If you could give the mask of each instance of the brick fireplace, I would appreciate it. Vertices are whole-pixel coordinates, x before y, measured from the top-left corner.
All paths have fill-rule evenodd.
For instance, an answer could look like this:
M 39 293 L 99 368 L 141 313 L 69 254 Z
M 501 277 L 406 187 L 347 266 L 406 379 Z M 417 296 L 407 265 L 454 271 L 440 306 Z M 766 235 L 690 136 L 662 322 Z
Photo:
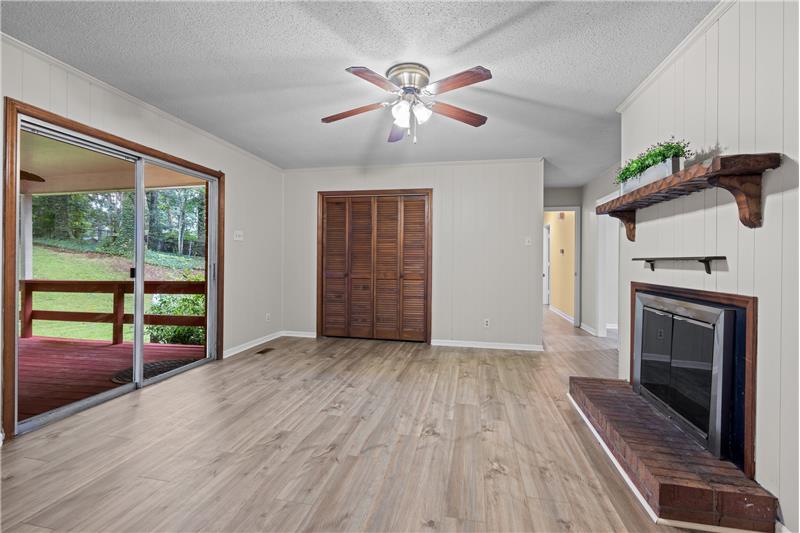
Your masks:
M 700 529 L 706 526 L 773 531 L 777 512 L 777 499 L 753 480 L 755 470 L 754 451 L 757 299 L 753 297 L 632 282 L 631 287 L 631 373 L 628 381 L 572 377 L 569 384 L 571 400 L 654 520 Z

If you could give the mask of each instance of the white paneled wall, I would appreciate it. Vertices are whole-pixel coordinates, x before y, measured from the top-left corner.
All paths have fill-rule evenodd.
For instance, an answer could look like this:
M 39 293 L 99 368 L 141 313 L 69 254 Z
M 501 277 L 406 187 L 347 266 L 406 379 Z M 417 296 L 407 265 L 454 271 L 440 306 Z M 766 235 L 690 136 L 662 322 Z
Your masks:
M 281 240 L 282 172 L 271 164 L 237 148 L 12 39 L 2 36 L 2 94 L 48 110 L 100 129 L 226 173 L 225 348 L 234 347 L 265 336 L 281 329 Z M 248 239 L 243 242 L 234 242 L 231 236 L 233 229 L 244 230 Z M 265 312 L 273 314 L 271 324 L 264 323 Z
M 728 191 L 712 189 L 638 211 L 636 242 L 630 243 L 621 231 L 620 269 L 620 377 L 629 375 L 630 281 L 638 281 L 758 296 L 759 301 L 756 447 L 756 479 L 779 498 L 786 527 L 798 531 L 798 521 L 798 23 L 798 2 L 738 2 L 719 6 L 620 108 L 622 115 L 622 161 L 629 159 L 650 145 L 674 135 L 688 140 L 696 149 L 726 153 L 782 152 L 783 166 L 764 175 L 763 227 L 749 230 L 738 221 L 736 205 Z M 700 265 L 659 263 L 654 273 L 631 257 L 725 255 L 728 262 L 716 265 L 709 276 Z
M 287 171 L 285 184 L 284 309 L 286 330 L 316 331 L 316 215 L 318 191 L 409 188 L 433 188 L 432 341 L 465 341 L 525 345 L 528 349 L 541 344 L 542 302 L 541 266 L 542 262 L 543 160 L 531 160 L 409 165 L 363 169 L 337 168 Z M 483 318 L 490 318 L 490 328 L 482 327 Z M 527 237 L 531 237 L 531 245 L 524 244 Z

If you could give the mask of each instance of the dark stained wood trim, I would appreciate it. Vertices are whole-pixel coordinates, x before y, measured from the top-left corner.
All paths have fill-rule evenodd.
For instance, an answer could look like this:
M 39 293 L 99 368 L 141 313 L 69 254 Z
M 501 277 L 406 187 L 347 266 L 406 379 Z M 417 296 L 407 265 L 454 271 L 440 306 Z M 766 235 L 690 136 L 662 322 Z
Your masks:
M 762 174 L 767 170 L 779 167 L 781 163 L 781 155 L 776 153 L 715 156 L 708 164 L 698 163 L 660 180 L 650 183 L 596 207 L 596 214 L 606 214 L 619 219 L 624 223 L 628 240 L 635 241 L 636 210 L 712 187 L 722 188 L 729 191 L 735 198 L 741 223 L 750 228 L 760 227 L 762 223 L 761 196 Z
M 317 218 L 317 287 L 317 316 L 316 337 L 321 336 L 323 331 L 323 315 L 322 311 L 323 303 L 323 279 L 324 275 L 323 270 L 324 230 L 323 232 L 324 224 L 323 218 L 325 197 L 323 193 L 318 193 Z
M 426 290 L 426 342 L 430 345 L 432 332 L 432 319 L 431 315 L 432 301 L 432 204 L 432 197 L 433 189 L 427 188 L 420 188 L 416 189 L 359 190 L 347 191 L 318 191 L 317 214 L 317 294 L 316 333 L 318 337 L 322 335 L 323 325 L 323 258 L 324 240 L 323 225 L 324 205 L 326 198 L 337 197 L 374 196 L 406 196 L 424 196 L 426 203 L 426 267 L 427 271 Z M 402 241 L 399 240 L 398 268 L 402 268 Z M 402 218 L 400 218 L 398 228 L 398 232 L 402 235 Z M 399 216 L 402 216 L 402 202 L 399 203 Z M 402 306 L 402 291 L 400 291 L 399 297 Z M 402 279 L 398 277 L 398 282 L 402 287 Z M 373 213 L 377 212 L 373 201 Z M 399 320 L 398 327 L 402 328 Z M 373 246 L 373 256 L 375 251 Z
M 745 397 L 744 416 L 745 420 L 744 441 L 744 472 L 749 478 L 754 478 L 755 472 L 755 430 L 756 408 L 756 381 L 757 361 L 758 297 L 651 284 L 636 282 L 631 282 L 630 299 L 630 370 L 629 381 L 633 384 L 634 356 L 635 304 L 637 292 L 644 291 L 708 301 L 720 304 L 735 306 L 745 309 L 746 314 L 745 339 Z
M 17 234 L 17 199 L 18 167 L 17 163 L 18 141 L 18 109 L 13 99 L 5 98 L 5 139 L 4 162 L 3 254 L 3 321 L 2 325 L 3 351 L 3 429 L 6 440 L 13 438 L 15 431 L 16 393 L 16 352 L 17 304 L 17 263 L 16 256 Z
M 217 315 L 216 360 L 223 360 L 224 344 L 224 282 L 225 278 L 224 274 L 225 252 L 225 173 L 219 172 L 217 176 L 217 186 L 218 192 L 217 199 L 218 203 L 217 240 L 217 265 L 216 269 L 217 303 Z
M 431 314 L 432 300 L 432 281 L 433 277 L 432 264 L 432 249 L 431 245 L 432 241 L 432 195 L 429 190 L 426 196 L 426 262 L 427 275 L 426 284 L 426 343 L 431 344 L 432 328 L 432 318 Z
M 317 193 L 323 198 L 336 197 L 370 196 L 393 196 L 416 195 L 422 195 L 431 196 L 433 190 L 429 188 L 420 188 L 418 189 L 398 189 L 376 190 L 333 191 L 321 191 Z
M 4 200 L 3 205 L 3 263 L 2 380 L 3 388 L 2 425 L 6 439 L 14 438 L 15 429 L 16 393 L 16 351 L 17 305 L 17 203 L 19 123 L 19 116 L 24 115 L 150 157 L 216 178 L 218 183 L 217 337 L 216 358 L 222 359 L 224 343 L 224 210 L 225 202 L 224 173 L 137 143 L 12 98 L 4 97 L 5 114 L 4 118 L 5 140 L 3 179 Z

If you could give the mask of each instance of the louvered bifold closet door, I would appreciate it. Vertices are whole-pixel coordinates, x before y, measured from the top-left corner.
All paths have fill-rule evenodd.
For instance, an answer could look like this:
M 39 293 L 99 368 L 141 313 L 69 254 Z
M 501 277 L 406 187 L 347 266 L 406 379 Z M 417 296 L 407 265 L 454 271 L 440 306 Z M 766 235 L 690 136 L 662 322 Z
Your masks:
M 401 325 L 400 338 L 404 340 L 425 341 L 427 328 L 426 303 L 427 275 L 427 237 L 426 233 L 428 229 L 426 196 L 404 196 L 401 200 L 401 222 L 402 232 L 401 255 L 401 303 L 400 307 Z
M 375 198 L 376 214 L 375 293 L 375 326 L 374 337 L 381 339 L 400 339 L 400 228 L 399 219 L 401 198 L 397 196 L 379 196 Z
M 322 334 L 326 336 L 348 336 L 348 285 L 347 281 L 348 273 L 348 222 L 347 209 L 348 199 L 341 197 L 325 198 L 323 217 L 323 255 L 322 259 L 323 285 L 323 299 Z
M 373 253 L 374 245 L 373 222 L 373 197 L 366 196 L 348 198 L 349 204 L 349 226 L 350 230 L 349 247 L 349 336 L 373 338 Z

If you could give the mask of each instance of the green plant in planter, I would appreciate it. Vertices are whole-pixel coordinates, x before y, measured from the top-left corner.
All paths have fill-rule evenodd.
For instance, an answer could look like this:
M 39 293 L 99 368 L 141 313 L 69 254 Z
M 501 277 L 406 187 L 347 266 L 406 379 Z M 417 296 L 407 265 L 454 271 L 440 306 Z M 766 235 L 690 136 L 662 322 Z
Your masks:
M 691 158 L 695 153 L 689 149 L 689 142 L 671 137 L 668 141 L 659 143 L 649 148 L 634 159 L 628 161 L 620 171 L 615 179 L 615 183 L 622 183 L 643 173 L 648 169 L 674 157 Z

